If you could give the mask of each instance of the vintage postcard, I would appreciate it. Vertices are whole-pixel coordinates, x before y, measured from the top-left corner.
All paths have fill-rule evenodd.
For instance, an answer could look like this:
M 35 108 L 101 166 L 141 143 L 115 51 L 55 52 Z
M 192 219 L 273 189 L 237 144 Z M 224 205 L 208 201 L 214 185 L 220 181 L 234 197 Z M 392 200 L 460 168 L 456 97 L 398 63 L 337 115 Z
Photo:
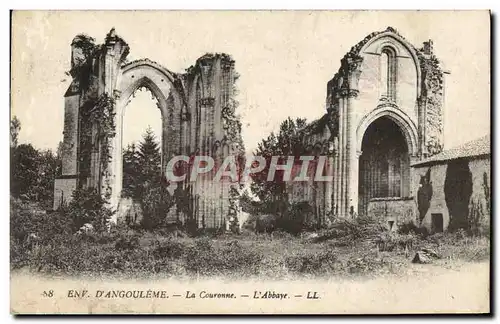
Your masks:
M 14 11 L 11 18 L 10 225 L 10 309 L 12 314 L 377 314 L 490 313 L 491 156 L 490 131 L 490 11 Z

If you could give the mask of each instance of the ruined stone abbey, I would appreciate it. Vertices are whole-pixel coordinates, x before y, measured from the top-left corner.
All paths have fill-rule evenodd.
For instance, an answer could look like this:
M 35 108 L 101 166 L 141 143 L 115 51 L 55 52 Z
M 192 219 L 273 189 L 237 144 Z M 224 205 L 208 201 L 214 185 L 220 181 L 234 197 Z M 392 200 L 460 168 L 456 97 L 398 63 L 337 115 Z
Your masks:
M 244 149 L 240 134 L 241 124 L 235 113 L 236 105 L 233 96 L 235 77 L 234 61 L 227 54 L 207 54 L 200 58 L 182 74 L 174 73 L 157 63 L 147 59 L 128 62 L 129 45 L 111 29 L 103 44 L 97 45 L 92 38 L 84 35 L 76 36 L 71 45 L 71 74 L 74 79 L 65 95 L 65 105 L 62 178 L 56 179 L 54 209 L 69 201 L 74 190 L 81 187 L 97 187 L 101 194 L 109 196 L 110 206 L 118 210 L 121 200 L 123 171 L 122 164 L 122 145 L 123 115 L 130 98 L 137 89 L 144 87 L 151 91 L 155 97 L 162 116 L 162 172 L 173 155 L 208 155 L 221 162 L 226 156 L 241 154 Z M 191 199 L 184 206 L 184 212 L 178 211 L 176 217 L 187 217 L 201 227 L 221 227 L 226 223 L 221 215 L 227 214 L 230 202 L 230 185 L 201 180 L 194 184 L 184 183 L 176 190 L 184 190 Z
M 389 27 L 385 30 L 373 33 L 351 48 L 341 61 L 339 70 L 327 84 L 325 115 L 302 129 L 304 141 L 315 155 L 328 155 L 333 163 L 333 181 L 316 184 L 293 183 L 289 188 L 289 201 L 307 200 L 314 206 L 316 219 L 324 219 L 328 216 L 342 217 L 393 210 L 404 217 L 415 218 L 415 174 L 410 165 L 442 151 L 445 73 L 433 52 L 432 40 L 426 41 L 420 49 L 410 43 L 394 29 Z M 63 176 L 56 180 L 54 209 L 58 208 L 62 202 L 70 198 L 73 190 L 82 186 L 94 186 L 109 195 L 112 207 L 119 208 L 122 182 L 122 120 L 124 111 L 130 97 L 138 88 L 146 87 L 155 95 L 163 119 L 162 166 L 174 155 L 207 154 L 222 161 L 228 155 L 242 153 L 241 125 L 235 114 L 235 107 L 232 103 L 235 76 L 234 61 L 226 54 L 204 55 L 182 74 L 173 73 L 159 64 L 146 59 L 127 62 L 128 46 L 113 30 L 107 36 L 104 44 L 96 45 L 89 37 L 77 36 L 72 43 L 72 83 L 65 95 Z M 202 181 L 195 186 L 182 188 L 190 192 L 191 216 L 200 227 L 219 227 L 224 225 L 230 202 L 230 187 Z M 107 115 L 91 118 L 94 110 L 106 111 L 107 106 L 113 107 Z M 115 131 L 106 133 L 103 118 L 108 120 Z
M 443 145 L 443 125 L 445 73 L 433 52 L 432 40 L 426 41 L 420 49 L 412 45 L 393 28 L 389 27 L 385 30 L 372 33 L 355 45 L 341 60 L 339 70 L 327 84 L 326 103 L 326 114 L 311 123 L 302 130 L 305 143 L 313 154 L 329 155 L 333 163 L 333 181 L 319 184 L 295 183 L 289 188 L 289 200 L 300 201 L 305 197 L 313 204 L 315 216 L 320 223 L 327 215 L 335 217 L 362 215 L 403 215 L 395 223 L 415 218 L 415 198 L 417 188 L 411 185 L 416 175 L 411 169 L 412 164 L 442 151 Z

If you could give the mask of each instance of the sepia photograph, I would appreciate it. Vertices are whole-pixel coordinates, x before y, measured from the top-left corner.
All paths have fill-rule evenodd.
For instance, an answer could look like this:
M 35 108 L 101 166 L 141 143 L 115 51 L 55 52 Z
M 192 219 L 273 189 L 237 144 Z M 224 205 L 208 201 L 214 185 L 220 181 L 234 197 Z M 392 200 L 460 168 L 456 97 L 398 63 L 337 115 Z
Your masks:
M 491 15 L 490 11 L 258 11 L 168 11 L 164 10 L 50 11 L 11 11 L 10 115 L 10 314 L 319 314 L 344 315 L 437 314 L 491 314 L 491 199 L 492 195 L 490 89 Z

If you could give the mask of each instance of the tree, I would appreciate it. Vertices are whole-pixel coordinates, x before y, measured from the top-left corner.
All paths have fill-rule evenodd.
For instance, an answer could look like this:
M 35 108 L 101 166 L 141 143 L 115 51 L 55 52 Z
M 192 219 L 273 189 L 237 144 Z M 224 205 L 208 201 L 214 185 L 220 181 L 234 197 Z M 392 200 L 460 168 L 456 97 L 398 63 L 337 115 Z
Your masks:
M 272 156 L 280 156 L 279 163 L 285 163 L 288 156 L 293 156 L 298 157 L 304 153 L 305 149 L 300 136 L 299 130 L 306 126 L 306 120 L 302 118 L 293 119 L 289 117 L 280 124 L 280 128 L 277 136 L 272 132 L 268 137 L 259 143 L 255 155 L 264 157 L 267 162 L 266 168 L 262 171 L 252 177 L 251 190 L 258 196 L 262 202 L 270 208 L 269 212 L 277 212 L 282 211 L 283 204 L 287 202 L 286 191 L 286 185 L 283 179 L 283 171 L 277 171 L 272 181 L 267 181 L 268 171 Z
M 21 123 L 17 116 L 14 116 L 11 121 L 10 124 L 10 146 L 12 147 L 16 147 L 18 144 L 18 136 L 21 129 Z
M 161 155 L 159 145 L 153 132 L 150 126 L 148 126 L 142 140 L 139 145 L 138 156 L 139 163 L 142 170 L 142 176 L 150 176 L 158 175 L 161 170 Z
M 87 223 L 92 224 L 95 230 L 101 232 L 106 230 L 109 221 L 115 212 L 108 208 L 106 199 L 101 196 L 95 188 L 89 187 L 75 190 L 72 195 L 72 199 L 68 206 L 64 208 L 67 210 L 67 214 L 71 220 L 73 225 L 73 230 L 77 230 L 83 225 Z
M 123 184 L 124 195 L 132 198 L 140 203 L 143 213 L 142 226 L 147 229 L 152 229 L 162 224 L 168 212 L 174 203 L 174 198 L 170 196 L 166 188 L 166 184 L 162 182 L 161 171 L 161 156 L 160 147 L 151 128 L 148 127 L 143 136 L 142 140 L 137 147 L 134 145 L 129 145 L 124 152 L 124 186 Z
M 38 150 L 30 144 L 24 144 L 18 145 L 18 137 L 21 127 L 21 123 L 15 115 L 11 121 L 10 130 L 11 147 L 10 148 L 10 162 L 11 172 L 10 176 L 11 186 L 11 194 L 13 197 L 27 199 L 33 201 L 42 203 L 43 206 L 48 207 L 52 205 L 54 193 L 54 182 L 56 177 L 61 174 L 62 164 L 62 143 L 59 143 L 58 149 L 55 155 L 51 150 Z
M 157 142 L 151 127 L 148 127 L 143 135 L 143 140 L 139 143 L 137 153 L 137 176 L 135 180 L 137 190 L 136 191 L 136 196 L 142 197 L 144 194 L 144 190 L 149 187 L 154 183 L 160 183 L 161 177 L 161 154 L 158 142 Z
M 137 147 L 135 144 L 129 144 L 125 149 L 123 155 L 123 193 L 124 197 L 128 197 L 136 199 L 140 199 L 143 194 L 143 190 L 153 182 L 159 182 L 161 174 L 161 154 L 158 141 L 157 142 L 152 130 L 149 126 L 143 135 L 142 140 Z
M 53 200 L 54 190 L 54 183 L 55 179 L 61 172 L 61 158 L 50 150 L 39 151 L 30 144 L 22 144 L 11 148 L 11 194 L 15 197 L 19 197 L 42 203 L 46 207 L 51 206 Z
M 60 171 L 61 160 L 50 150 L 46 150 L 38 152 L 38 160 L 37 177 L 35 185 L 32 189 L 35 195 L 35 200 L 41 202 L 47 207 L 51 206 L 54 198 L 54 182 Z
M 122 193 L 123 197 L 131 198 L 135 197 L 137 193 L 137 189 L 140 173 L 140 168 L 138 156 L 137 147 L 133 144 L 129 144 L 124 151 L 123 156 L 123 186 Z
M 11 149 L 11 194 L 15 197 L 25 196 L 23 198 L 34 199 L 34 192 L 32 188 L 37 186 L 39 163 L 40 163 L 38 151 L 30 144 L 22 144 Z

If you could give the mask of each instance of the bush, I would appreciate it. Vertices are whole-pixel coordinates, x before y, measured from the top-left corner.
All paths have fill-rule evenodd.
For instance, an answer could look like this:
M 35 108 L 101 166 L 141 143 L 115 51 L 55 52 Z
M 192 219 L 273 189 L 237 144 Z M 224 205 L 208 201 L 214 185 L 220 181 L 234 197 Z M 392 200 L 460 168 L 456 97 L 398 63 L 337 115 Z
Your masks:
M 22 144 L 17 146 L 11 147 L 11 164 L 11 184 L 10 189 L 12 195 L 17 198 L 27 199 L 31 201 L 35 201 L 45 208 L 52 208 L 54 193 L 54 180 L 61 170 L 61 157 L 49 150 L 40 150 L 36 149 L 30 144 Z
M 26 266 L 29 266 L 31 260 L 30 259 L 27 252 L 26 248 L 15 239 L 11 236 L 10 241 L 10 264 L 13 269 L 22 268 Z
M 315 242 L 319 242 L 334 239 L 343 245 L 353 244 L 359 240 L 375 240 L 380 233 L 383 233 L 388 231 L 386 227 L 377 219 L 369 217 L 359 217 L 353 220 L 345 218 L 338 219 L 331 224 L 330 228 L 321 232 L 319 237 L 315 239 Z
M 412 222 L 408 222 L 398 226 L 398 233 L 403 234 L 408 234 L 412 233 L 417 234 L 421 232 L 421 230 Z
M 318 252 L 306 252 L 305 254 L 299 255 L 290 256 L 285 259 L 286 266 L 290 271 L 299 273 L 316 274 L 325 274 L 325 272 L 332 271 L 336 269 L 339 265 L 337 256 L 334 252 L 330 251 L 322 251 Z
M 482 261 L 489 260 L 491 253 L 489 240 L 482 238 L 477 238 L 471 242 L 464 247 L 461 252 L 460 257 L 464 260 L 470 262 L 478 262 Z
M 294 236 L 288 232 L 284 231 L 280 229 L 277 230 L 271 234 L 273 239 L 291 240 L 295 239 L 294 238 Z
M 402 234 L 391 232 L 386 232 L 379 235 L 375 241 L 377 245 L 379 251 L 392 251 L 400 249 L 407 251 L 411 250 L 413 248 L 414 244 L 417 240 L 416 234 Z
M 117 250 L 134 250 L 140 246 L 139 241 L 139 236 L 135 234 L 123 234 L 122 236 L 121 234 L 114 245 Z
M 490 256 L 490 239 L 485 237 L 471 236 L 465 229 L 460 229 L 452 233 L 441 233 L 430 236 L 426 239 L 427 243 L 435 244 L 436 248 L 445 259 L 459 259 L 468 262 L 472 262 L 488 260 Z
M 141 194 L 138 198 L 143 212 L 143 216 L 141 224 L 144 229 L 151 230 L 160 226 L 165 225 L 164 222 L 167 215 L 170 209 L 174 204 L 174 200 L 167 191 L 160 179 L 155 179 L 151 182 L 148 182 L 142 185 L 142 190 Z
M 108 233 L 108 232 L 86 233 L 85 232 L 78 235 L 78 238 L 83 241 L 102 245 L 108 244 L 116 241 L 116 234 Z
M 309 202 L 304 201 L 288 204 L 285 215 L 277 220 L 276 228 L 280 229 L 289 233 L 296 235 L 300 233 L 306 229 L 317 229 L 317 223 L 312 221 L 313 215 L 313 209 Z
M 279 220 L 276 215 L 264 214 L 262 215 L 257 215 L 255 219 L 255 233 L 271 233 L 277 229 Z
M 468 212 L 468 228 L 469 232 L 473 235 L 490 237 L 490 211 L 489 202 L 486 196 L 482 193 L 477 194 L 473 194 L 469 201 Z
M 206 238 L 202 238 L 195 241 L 195 245 L 187 249 L 185 260 L 185 266 L 187 271 L 194 273 L 205 275 L 226 275 L 229 273 L 237 273 L 254 274 L 258 273 L 258 266 L 262 258 L 262 256 L 256 252 L 242 247 L 238 241 L 234 240 L 221 247 L 215 247 L 210 239 Z
M 153 249 L 153 256 L 157 259 L 176 259 L 180 258 L 185 254 L 187 247 L 183 244 L 177 241 L 170 239 L 163 242 L 156 241 L 152 243 Z
M 41 209 L 38 203 L 32 203 L 24 202 L 18 199 L 11 198 L 10 205 L 10 260 L 12 268 L 19 268 L 32 265 L 34 256 L 42 249 L 44 245 L 55 245 L 60 244 L 61 237 L 66 237 L 71 236 L 72 231 L 71 226 L 71 221 L 64 215 L 57 212 L 49 213 Z
M 31 249 L 33 244 L 42 244 L 53 241 L 55 236 L 63 234 L 66 235 L 71 235 L 72 231 L 71 222 L 68 217 L 58 212 L 49 213 L 41 209 L 37 203 L 29 203 L 23 202 L 18 199 L 11 198 L 10 211 L 10 232 L 11 242 L 17 245 L 16 249 L 21 253 L 25 250 Z
M 84 188 L 82 189 L 78 189 L 73 192 L 73 199 L 64 210 L 73 222 L 73 230 L 77 230 L 86 223 L 92 224 L 95 230 L 99 232 L 106 230 L 108 223 L 114 212 L 110 209 L 106 207 L 107 202 L 95 188 Z

